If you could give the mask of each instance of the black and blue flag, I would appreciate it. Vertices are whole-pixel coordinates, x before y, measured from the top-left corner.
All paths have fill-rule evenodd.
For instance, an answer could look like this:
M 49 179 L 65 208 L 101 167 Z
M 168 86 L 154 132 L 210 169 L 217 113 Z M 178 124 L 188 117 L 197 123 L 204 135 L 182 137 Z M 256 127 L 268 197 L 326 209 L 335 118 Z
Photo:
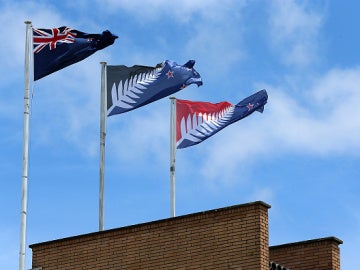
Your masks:
M 200 75 L 193 67 L 196 61 L 190 60 L 182 66 L 173 61 L 167 60 L 153 67 L 147 66 L 136 65 L 129 67 L 123 65 L 107 66 L 107 115 L 110 116 L 116 114 L 120 114 L 140 107 L 170 95 L 179 91 L 191 84 L 195 84 L 200 87 L 203 83 Z

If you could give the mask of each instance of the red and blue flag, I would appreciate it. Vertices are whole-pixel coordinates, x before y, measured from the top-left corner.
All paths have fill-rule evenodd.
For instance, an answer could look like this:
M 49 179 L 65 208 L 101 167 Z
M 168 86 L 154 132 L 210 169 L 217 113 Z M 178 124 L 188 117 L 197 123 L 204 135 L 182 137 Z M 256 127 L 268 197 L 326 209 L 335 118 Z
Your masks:
M 228 102 L 213 103 L 205 102 L 198 102 L 176 99 L 176 148 L 180 149 L 195 145 L 207 139 L 227 126 L 248 116 L 255 111 L 263 112 L 264 106 L 267 102 L 268 96 L 266 90 L 262 90 L 237 103 L 235 106 Z
M 35 81 L 86 58 L 97 51 L 113 44 L 117 37 L 107 30 L 99 34 L 89 34 L 64 26 L 63 27 L 48 29 L 41 29 L 33 28 L 33 43 L 34 65 L 34 79 Z

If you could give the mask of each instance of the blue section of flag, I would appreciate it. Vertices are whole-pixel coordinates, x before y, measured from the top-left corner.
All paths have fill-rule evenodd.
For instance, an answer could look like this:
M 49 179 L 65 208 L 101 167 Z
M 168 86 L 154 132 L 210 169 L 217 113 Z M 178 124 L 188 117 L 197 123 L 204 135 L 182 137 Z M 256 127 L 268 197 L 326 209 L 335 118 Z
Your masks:
M 178 149 L 184 148 L 195 145 L 204 141 L 229 125 L 234 123 L 248 116 L 256 111 L 263 112 L 265 103 L 266 105 L 268 98 L 266 90 L 262 90 L 246 98 L 235 105 L 231 105 L 221 111 L 216 111 L 206 114 L 196 112 L 186 113 L 182 112 L 179 116 L 177 110 L 177 121 L 181 121 L 177 125 L 180 129 L 180 138 L 176 143 Z M 209 103 L 202 102 L 195 102 L 199 107 L 199 103 L 203 103 L 205 107 Z M 188 106 L 192 106 L 190 101 Z
M 191 60 L 183 65 L 179 65 L 173 61 L 167 60 L 154 67 L 142 66 L 136 65 L 131 67 L 123 66 L 107 66 L 107 112 L 108 116 L 119 114 L 135 109 L 165 97 L 177 92 L 192 84 L 199 86 L 203 84 L 200 74 L 193 68 L 195 61 Z
M 33 42 L 34 64 L 34 79 L 35 81 L 61 69 L 80 61 L 84 59 L 97 51 L 102 49 L 114 43 L 114 41 L 117 37 L 107 30 L 100 34 L 89 34 L 64 26 L 63 27 L 48 29 L 41 29 L 33 28 Z

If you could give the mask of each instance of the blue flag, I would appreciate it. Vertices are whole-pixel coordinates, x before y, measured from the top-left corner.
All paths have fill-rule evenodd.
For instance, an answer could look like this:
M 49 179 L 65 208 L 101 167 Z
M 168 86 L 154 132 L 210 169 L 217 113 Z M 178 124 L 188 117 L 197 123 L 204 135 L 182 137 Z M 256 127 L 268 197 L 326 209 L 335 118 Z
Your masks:
M 191 84 L 202 85 L 202 80 L 200 75 L 193 67 L 196 61 L 192 60 L 183 65 L 179 65 L 175 62 L 167 60 L 162 63 L 155 66 L 156 67 L 136 65 L 129 67 L 123 65 L 111 66 L 107 66 L 107 115 L 110 116 L 116 114 L 120 114 L 140 107 L 175 93 Z
M 34 79 L 35 81 L 61 69 L 80 61 L 84 59 L 97 51 L 102 49 L 114 43 L 114 42 L 117 37 L 107 30 L 100 34 L 89 34 L 64 26 L 51 29 L 39 29 L 33 28 L 33 42 L 34 64 Z
M 222 102 L 214 104 L 207 102 L 196 102 L 185 100 L 176 100 L 176 147 L 179 149 L 195 145 L 205 140 L 218 132 L 227 126 L 246 117 L 256 111 L 263 112 L 264 106 L 267 102 L 268 96 L 266 90 L 262 90 L 237 103 L 235 106 L 228 102 Z

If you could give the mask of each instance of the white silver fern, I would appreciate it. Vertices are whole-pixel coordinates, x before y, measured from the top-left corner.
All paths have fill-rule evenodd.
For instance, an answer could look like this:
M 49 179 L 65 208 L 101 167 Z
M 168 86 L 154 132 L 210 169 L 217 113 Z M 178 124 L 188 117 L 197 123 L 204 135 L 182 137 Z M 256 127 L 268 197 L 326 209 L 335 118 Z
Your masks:
M 199 113 L 198 116 L 195 112 L 193 115 L 189 114 L 186 120 L 184 116 L 181 120 L 180 124 L 181 140 L 177 144 L 179 145 L 182 141 L 187 140 L 197 143 L 212 135 L 212 134 L 226 126 L 231 118 L 235 109 L 235 106 L 230 106 L 219 112 L 211 114 L 203 114 Z
M 108 110 L 109 114 L 115 107 L 119 107 L 125 109 L 131 109 L 137 105 L 135 104 L 141 103 L 142 101 L 147 99 L 145 95 L 149 85 L 155 81 L 161 75 L 162 67 L 159 67 L 149 72 L 145 73 L 136 74 L 136 75 L 129 78 L 124 81 L 120 81 L 117 90 L 115 82 L 112 86 L 111 94 L 112 98 L 112 106 Z

